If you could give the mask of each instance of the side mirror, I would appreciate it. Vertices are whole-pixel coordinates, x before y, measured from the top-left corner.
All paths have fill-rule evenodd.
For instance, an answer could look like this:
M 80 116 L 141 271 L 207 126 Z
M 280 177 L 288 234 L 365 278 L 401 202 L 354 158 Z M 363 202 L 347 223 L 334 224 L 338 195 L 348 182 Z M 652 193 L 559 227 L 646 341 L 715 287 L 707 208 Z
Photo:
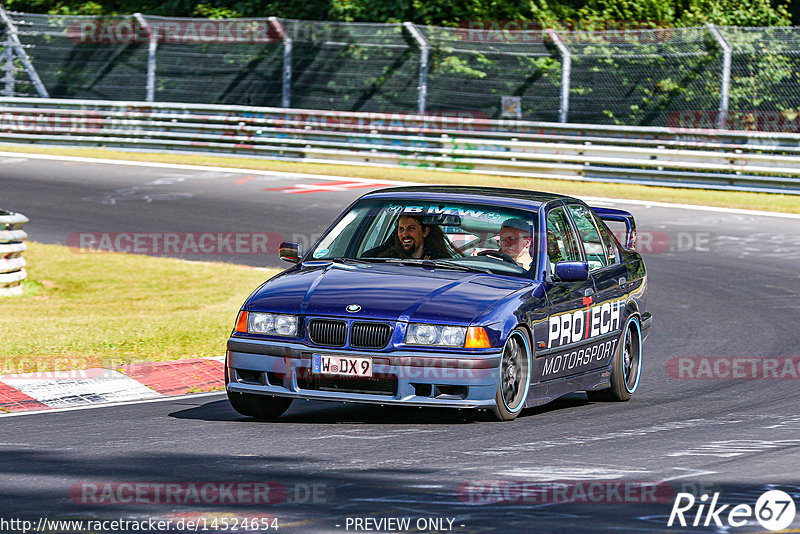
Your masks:
M 292 263 L 298 263 L 301 255 L 301 247 L 298 243 L 288 242 L 281 242 L 279 249 L 279 258 L 284 261 Z
M 557 280 L 568 282 L 579 281 L 586 281 L 589 277 L 589 271 L 588 262 L 574 261 L 561 261 L 555 264 L 555 276 Z

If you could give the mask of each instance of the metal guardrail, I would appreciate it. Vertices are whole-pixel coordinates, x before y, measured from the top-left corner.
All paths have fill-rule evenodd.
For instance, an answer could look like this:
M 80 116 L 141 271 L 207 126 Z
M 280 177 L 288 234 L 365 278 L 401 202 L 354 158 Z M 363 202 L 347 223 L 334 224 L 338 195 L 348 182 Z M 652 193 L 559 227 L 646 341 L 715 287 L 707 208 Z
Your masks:
M 28 235 L 21 228 L 29 219 L 21 214 L 0 210 L 0 296 L 11 296 L 23 294 L 22 281 L 27 277 L 26 260 L 20 255 L 28 248 L 24 242 Z
M 214 105 L 44 99 L 0 98 L 0 141 L 240 154 L 313 162 L 429 169 L 511 176 L 645 184 L 665 186 L 800 194 L 800 134 L 763 132 L 584 125 L 414 115 L 318 111 Z

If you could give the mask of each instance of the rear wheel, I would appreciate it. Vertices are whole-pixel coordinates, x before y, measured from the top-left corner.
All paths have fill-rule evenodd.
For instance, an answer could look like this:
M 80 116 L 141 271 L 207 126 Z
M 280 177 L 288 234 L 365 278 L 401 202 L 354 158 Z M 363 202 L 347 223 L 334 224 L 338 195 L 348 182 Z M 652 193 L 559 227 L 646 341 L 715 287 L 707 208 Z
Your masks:
M 503 352 L 495 404 L 491 411 L 492 418 L 502 421 L 512 420 L 516 418 L 524 406 L 530 384 L 531 372 L 531 356 L 530 345 L 526 332 L 516 328 L 508 337 Z
M 628 401 L 637 389 L 640 377 L 642 362 L 642 345 L 640 321 L 638 316 L 631 316 L 628 320 L 620 342 L 613 358 L 611 365 L 610 388 L 597 391 L 586 391 L 588 398 L 593 401 Z

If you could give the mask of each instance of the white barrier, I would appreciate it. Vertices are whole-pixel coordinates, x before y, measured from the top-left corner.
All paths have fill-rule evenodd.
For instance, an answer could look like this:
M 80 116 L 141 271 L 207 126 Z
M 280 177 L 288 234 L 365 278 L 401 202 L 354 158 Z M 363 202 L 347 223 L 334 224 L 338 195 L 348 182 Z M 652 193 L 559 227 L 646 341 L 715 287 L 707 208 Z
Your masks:
M 22 294 L 23 290 L 22 281 L 28 276 L 25 268 L 27 264 L 21 254 L 28 248 L 24 242 L 28 235 L 21 228 L 29 219 L 21 214 L 0 210 L 0 296 L 12 296 Z
M 334 112 L 193 104 L 0 98 L 0 142 L 19 142 L 239 154 L 327 163 L 428 169 L 512 176 L 630 183 L 684 187 L 800 194 L 800 134 L 719 130 L 702 130 L 543 123 L 391 114 Z

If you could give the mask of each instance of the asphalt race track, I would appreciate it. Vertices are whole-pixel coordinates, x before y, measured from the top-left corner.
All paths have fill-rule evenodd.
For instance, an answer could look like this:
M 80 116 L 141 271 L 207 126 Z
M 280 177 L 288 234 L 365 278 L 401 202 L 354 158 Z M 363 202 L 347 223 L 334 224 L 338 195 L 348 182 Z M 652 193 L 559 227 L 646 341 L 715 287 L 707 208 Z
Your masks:
M 754 505 L 767 488 L 788 492 L 800 508 L 800 415 L 798 408 L 800 341 L 800 219 L 747 215 L 716 211 L 618 204 L 636 215 L 650 280 L 649 307 L 656 320 L 645 347 L 643 377 L 633 400 L 623 404 L 591 403 L 580 393 L 525 412 L 513 423 L 480 422 L 469 413 L 297 401 L 277 422 L 254 422 L 233 412 L 223 393 L 164 401 L 0 418 L 0 509 L 4 518 L 92 519 L 275 518 L 281 532 L 341 532 L 391 530 L 392 523 L 364 523 L 365 519 L 411 518 L 407 531 L 500 532 L 768 532 L 752 516 L 744 527 L 719 527 L 701 511 L 697 527 L 692 526 L 698 507 L 686 513 L 687 528 L 666 527 L 676 494 L 686 492 L 729 507 L 719 516 L 724 523 L 735 504 Z M 73 244 L 81 233 L 188 233 L 205 232 L 270 233 L 270 255 L 224 251 L 185 255 L 192 259 L 278 266 L 274 237 L 308 243 L 352 200 L 376 184 L 240 173 L 33 159 L 8 155 L 0 157 L 0 208 L 25 213 L 32 221 L 25 227 L 32 241 Z M 180 484 L 182 498 L 208 485 L 211 494 L 180 502 L 157 489 L 164 483 Z M 268 497 L 253 505 L 253 484 L 269 485 Z M 136 498 L 126 483 L 149 487 L 148 497 Z M 767 359 L 779 366 L 764 379 Z M 800 514 L 791 527 L 800 528 Z

